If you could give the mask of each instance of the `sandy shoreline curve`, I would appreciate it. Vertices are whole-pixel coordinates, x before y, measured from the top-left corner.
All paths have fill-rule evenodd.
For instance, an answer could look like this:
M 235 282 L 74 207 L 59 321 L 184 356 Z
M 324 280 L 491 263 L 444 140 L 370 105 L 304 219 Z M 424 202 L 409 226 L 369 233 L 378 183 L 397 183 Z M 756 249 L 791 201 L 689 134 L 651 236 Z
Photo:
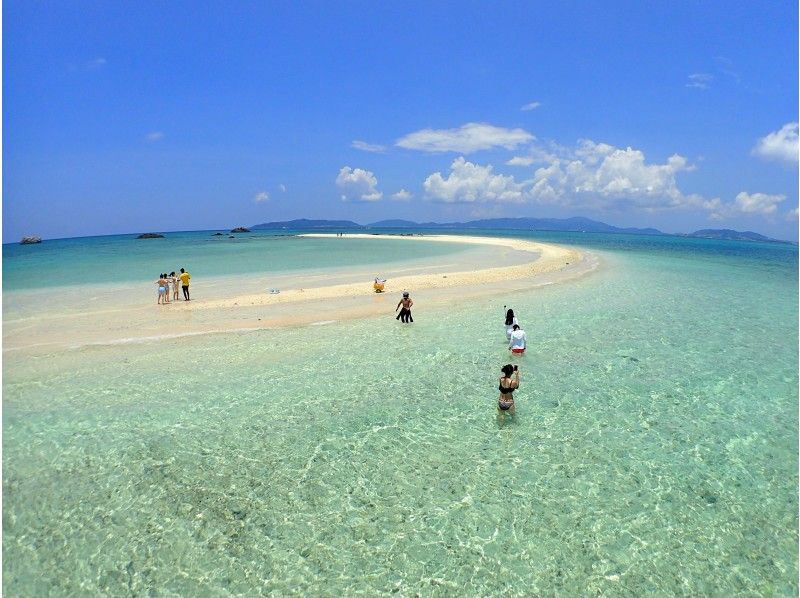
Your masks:
M 584 253 L 570 247 L 510 238 L 450 235 L 432 235 L 414 236 L 358 233 L 346 235 L 345 239 L 368 239 L 460 243 L 503 247 L 532 254 L 532 261 L 523 264 L 476 270 L 465 270 L 442 273 L 408 275 L 388 279 L 385 284 L 385 294 L 396 294 L 405 290 L 414 291 L 449 288 L 459 286 L 477 285 L 535 276 L 564 270 L 579 263 L 584 257 Z M 203 302 L 193 307 L 200 308 L 229 307 L 235 305 L 265 305 L 342 297 L 371 296 L 375 294 L 369 280 L 363 282 L 282 290 L 279 294 L 255 294 Z M 336 238 L 335 234 L 310 233 L 297 236 L 315 238 Z
M 398 241 L 398 247 L 413 241 L 454 243 L 490 247 L 490 259 L 471 253 L 460 257 L 446 257 L 447 263 L 432 267 L 429 262 L 412 261 L 388 276 L 384 293 L 376 294 L 363 266 L 344 267 L 338 274 L 283 276 L 281 293 L 271 294 L 268 289 L 228 294 L 231 285 L 215 284 L 213 279 L 192 286 L 193 300 L 164 306 L 141 302 L 133 296 L 128 303 L 116 302 L 112 291 L 97 297 L 93 306 L 73 300 L 60 304 L 47 303 L 51 309 L 9 318 L 4 312 L 3 354 L 35 353 L 166 340 L 208 334 L 287 328 L 310 325 L 323 325 L 337 321 L 378 316 L 391 312 L 402 291 L 409 290 L 418 305 L 432 309 L 465 300 L 484 299 L 576 278 L 595 269 L 599 263 L 595 255 L 570 247 L 513 238 L 449 235 L 418 235 L 346 234 L 342 239 L 368 239 Z M 255 278 L 277 282 L 275 274 L 253 274 Z M 336 238 L 335 234 L 315 234 L 300 235 L 300 237 Z M 512 265 L 490 267 L 495 262 L 507 259 Z

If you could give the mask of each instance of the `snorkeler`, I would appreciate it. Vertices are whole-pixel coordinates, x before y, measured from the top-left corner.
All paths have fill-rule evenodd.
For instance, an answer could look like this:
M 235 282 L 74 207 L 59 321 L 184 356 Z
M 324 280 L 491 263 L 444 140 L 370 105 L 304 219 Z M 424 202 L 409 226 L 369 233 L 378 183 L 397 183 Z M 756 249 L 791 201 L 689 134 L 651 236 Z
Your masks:
M 500 393 L 498 404 L 498 414 L 508 413 L 514 416 L 515 410 L 513 392 L 519 388 L 519 371 L 516 365 L 507 364 L 501 368 L 503 375 L 500 379 L 498 389 Z M 512 380 L 512 373 L 515 375 Z
M 403 323 L 413 323 L 413 318 L 411 315 L 411 307 L 413 306 L 413 302 L 409 296 L 409 292 L 405 291 L 403 294 L 402 298 L 398 304 L 395 311 L 402 306 L 402 308 L 396 318 L 396 319 L 401 321 Z

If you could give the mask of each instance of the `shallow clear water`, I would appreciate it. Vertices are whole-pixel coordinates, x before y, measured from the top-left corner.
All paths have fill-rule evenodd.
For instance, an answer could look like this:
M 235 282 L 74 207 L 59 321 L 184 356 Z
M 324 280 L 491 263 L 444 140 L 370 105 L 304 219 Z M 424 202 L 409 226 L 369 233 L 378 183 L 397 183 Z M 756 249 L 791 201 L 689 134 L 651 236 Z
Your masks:
M 187 595 L 267 593 L 445 595 L 613 594 L 796 595 L 798 570 L 797 253 L 794 247 L 640 240 L 591 235 L 605 267 L 581 280 L 433 311 L 417 306 L 414 325 L 404 327 L 391 318 L 110 347 L 93 347 L 30 360 L 8 355 L 4 361 L 3 488 L 3 589 L 10 595 L 154 592 Z M 529 353 L 516 360 L 523 374 L 514 420 L 496 420 L 498 367 L 509 361 L 502 326 L 502 305 L 513 305 L 532 342 Z
M 3 244 L 3 285 L 6 290 L 35 289 L 91 284 L 116 284 L 130 282 L 150 282 L 163 271 L 168 273 L 185 267 L 196 279 L 254 273 L 275 273 L 303 270 L 321 271 L 351 263 L 361 265 L 383 265 L 429 257 L 443 257 L 471 249 L 452 244 L 420 241 L 404 244 L 400 250 L 395 242 L 377 242 L 368 239 L 328 238 L 300 238 L 293 234 L 264 231 L 236 234 L 233 240 L 226 235 L 218 237 L 211 231 L 168 233 L 161 239 L 136 239 L 136 235 L 106 236 L 49 240 L 33 245 Z

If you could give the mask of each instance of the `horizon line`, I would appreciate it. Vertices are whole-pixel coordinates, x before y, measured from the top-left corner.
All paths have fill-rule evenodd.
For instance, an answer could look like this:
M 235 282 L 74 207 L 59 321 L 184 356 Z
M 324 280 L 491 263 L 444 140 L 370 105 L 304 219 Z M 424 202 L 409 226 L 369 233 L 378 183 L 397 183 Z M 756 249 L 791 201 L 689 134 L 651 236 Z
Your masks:
M 699 229 L 693 232 L 679 232 L 671 233 L 662 231 L 654 227 L 621 227 L 601 221 L 582 216 L 572 216 L 565 218 L 522 216 L 520 217 L 503 217 L 489 218 L 460 222 L 441 222 L 429 221 L 427 224 L 442 225 L 453 224 L 467 224 L 468 222 L 500 220 L 517 220 L 532 219 L 562 221 L 579 218 L 620 229 L 620 231 L 572 231 L 549 229 L 533 229 L 525 228 L 508 230 L 521 230 L 535 232 L 591 233 L 604 234 L 642 234 L 634 232 L 624 232 L 625 229 L 654 230 L 658 231 L 659 235 L 667 236 L 688 237 L 701 230 L 729 230 L 739 233 L 748 233 L 760 235 L 771 241 L 795 245 L 800 244 L 800 242 L 769 237 L 753 231 L 741 231 L 721 228 L 713 229 Z M 58 237 L 42 238 L 42 241 L 50 241 L 104 237 L 138 235 L 150 233 L 165 234 L 211 232 L 219 232 L 227 230 L 226 234 L 232 234 L 232 228 L 217 228 L 182 230 L 173 230 L 95 234 Z M 303 217 L 279 221 L 264 222 L 244 227 L 250 229 L 266 224 L 281 222 L 293 222 L 301 220 L 313 220 L 351 222 L 357 226 L 366 228 L 376 223 L 363 224 L 350 220 L 337 220 L 325 218 L 312 219 Z M 400 218 L 386 219 L 377 222 L 400 220 L 422 226 L 426 224 Z M 2 245 L 19 245 L 21 241 L 7 241 L 3 240 Z M 748 240 L 757 242 L 759 240 Z

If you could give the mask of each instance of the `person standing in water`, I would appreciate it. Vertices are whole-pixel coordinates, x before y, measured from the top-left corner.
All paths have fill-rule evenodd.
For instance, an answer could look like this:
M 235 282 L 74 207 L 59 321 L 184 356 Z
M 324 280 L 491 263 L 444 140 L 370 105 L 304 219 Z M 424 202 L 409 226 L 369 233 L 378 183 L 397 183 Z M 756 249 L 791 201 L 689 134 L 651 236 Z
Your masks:
M 179 277 L 181 281 L 184 298 L 185 302 L 190 300 L 189 287 L 191 275 L 183 269 L 182 267 L 180 270 L 181 273 Z
M 402 308 L 396 318 L 396 319 L 401 321 L 403 323 L 413 323 L 413 319 L 411 315 L 411 307 L 413 306 L 413 302 L 410 297 L 407 291 L 403 293 L 402 298 L 398 304 L 395 311 L 402 306 Z
M 499 384 L 498 389 L 500 393 L 498 401 L 498 415 L 504 415 L 507 413 L 511 415 L 515 415 L 515 408 L 513 392 L 518 389 L 520 383 L 518 366 L 507 364 L 500 369 L 503 375 L 499 380 Z
M 510 339 L 513 331 L 513 326 L 518 324 L 518 321 L 514 314 L 513 309 L 508 309 L 506 315 L 505 323 L 506 333 L 507 339 Z
M 527 338 L 524 330 L 522 330 L 518 324 L 514 324 L 509 340 L 509 350 L 516 354 L 521 354 L 525 352 Z

